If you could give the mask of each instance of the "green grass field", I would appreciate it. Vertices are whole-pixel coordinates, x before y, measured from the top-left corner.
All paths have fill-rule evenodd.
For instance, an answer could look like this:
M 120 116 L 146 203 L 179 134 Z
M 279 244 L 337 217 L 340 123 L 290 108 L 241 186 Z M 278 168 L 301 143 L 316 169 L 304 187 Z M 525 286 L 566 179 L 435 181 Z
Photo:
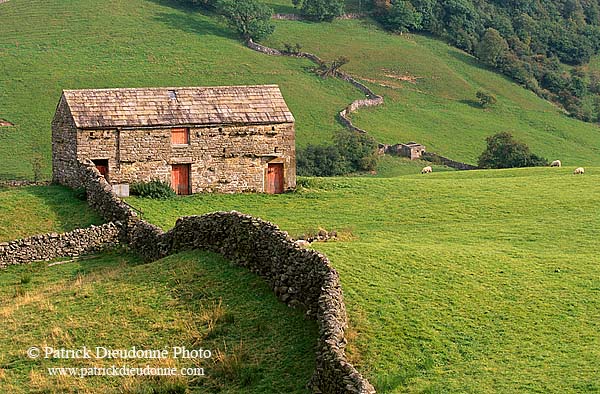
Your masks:
M 583 176 L 572 176 L 572 168 L 453 172 L 403 176 L 391 179 L 359 178 L 307 179 L 308 188 L 285 195 L 200 195 L 163 201 L 129 198 L 129 202 L 144 211 L 145 218 L 165 228 L 171 227 L 178 216 L 233 209 L 273 221 L 294 236 L 321 228 L 340 232 L 342 241 L 312 244 L 327 255 L 340 273 L 351 321 L 350 350 L 352 359 L 382 393 L 501 393 L 523 392 L 558 393 L 592 393 L 600 390 L 600 279 L 600 243 L 600 218 L 597 214 L 600 168 L 594 167 Z
M 34 186 L 14 188 L 0 188 L 0 242 L 16 239 L 33 235 L 51 232 L 64 232 L 94 224 L 102 223 L 101 219 L 92 211 L 88 207 L 87 203 L 76 198 L 73 191 L 65 187 L 54 186 Z
M 218 255 L 202 252 L 187 252 L 148 264 L 141 264 L 138 258 L 120 250 L 84 260 L 53 266 L 43 263 L 11 267 L 0 274 L 0 393 L 117 393 L 121 394 L 232 393 L 307 393 L 305 387 L 315 367 L 314 348 L 317 332 L 315 323 L 304 318 L 302 312 L 293 310 L 278 301 L 269 288 L 261 279 L 241 268 L 233 266 Z M 204 368 L 204 376 L 180 377 L 50 377 L 47 368 L 108 368 L 112 365 L 134 367 Z M 72 349 L 89 348 L 94 355 L 95 348 L 160 350 L 167 349 L 169 356 L 164 359 L 31 359 L 26 356 L 26 350 L 33 346 Z M 211 357 L 204 359 L 173 358 L 173 347 L 211 350 Z

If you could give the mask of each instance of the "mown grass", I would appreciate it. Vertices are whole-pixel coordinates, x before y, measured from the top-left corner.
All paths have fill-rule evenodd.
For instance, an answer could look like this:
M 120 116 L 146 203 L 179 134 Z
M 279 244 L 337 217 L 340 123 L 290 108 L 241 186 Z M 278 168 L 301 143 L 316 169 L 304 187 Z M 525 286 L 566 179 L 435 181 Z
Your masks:
M 571 167 L 509 170 L 435 173 L 424 176 L 410 175 L 390 179 L 360 178 L 307 179 L 308 188 L 285 195 L 200 195 L 163 201 L 132 198 L 128 201 L 144 211 L 144 217 L 165 228 L 171 227 L 178 216 L 233 209 L 271 220 L 295 236 L 320 228 L 339 231 L 342 241 L 312 244 L 328 256 L 341 274 L 351 325 L 350 357 L 382 393 L 495 393 L 499 392 L 590 393 L 599 391 L 600 344 L 600 243 L 600 218 L 597 214 L 600 168 L 588 168 L 585 176 L 573 176 Z
M 35 151 L 44 156 L 44 175 L 50 177 L 51 140 L 50 125 L 62 89 L 122 87 L 231 85 L 244 84 L 279 84 L 285 98 L 297 121 L 297 142 L 300 147 L 308 143 L 323 143 L 331 139 L 333 132 L 342 128 L 334 118 L 338 110 L 362 95 L 349 85 L 334 79 L 322 80 L 308 70 L 313 66 L 309 61 L 266 56 L 246 48 L 221 19 L 181 7 L 177 1 L 157 0 L 120 0 L 100 3 L 90 0 L 67 2 L 60 0 L 13 0 L 0 5 L 0 117 L 11 121 L 15 127 L 0 127 L 0 178 L 32 178 L 32 165 L 30 159 Z
M 275 33 L 265 43 L 281 48 L 284 43 L 300 43 L 303 49 L 330 60 L 344 55 L 351 61 L 342 68 L 360 78 L 385 98 L 385 105 L 360 111 L 352 115 L 356 125 L 367 130 L 381 142 L 390 143 L 416 141 L 425 144 L 429 150 L 462 161 L 474 163 L 485 147 L 485 137 L 501 131 L 508 131 L 530 146 L 533 151 L 550 159 L 559 158 L 568 165 L 600 165 L 600 128 L 594 124 L 586 123 L 569 118 L 551 104 L 506 78 L 482 66 L 475 58 L 436 39 L 421 35 L 394 35 L 385 32 L 368 20 L 347 20 L 319 24 L 307 22 L 278 21 Z M 498 98 L 498 103 L 492 108 L 485 110 L 479 107 L 475 93 L 481 89 L 491 92 Z
M 317 332 L 315 323 L 304 318 L 302 312 L 293 310 L 278 301 L 263 280 L 243 269 L 232 265 L 218 255 L 197 251 L 178 254 L 150 264 L 141 264 L 138 258 L 124 251 L 116 251 L 88 259 L 52 266 L 45 263 L 10 267 L 0 273 L 0 393 L 171 393 L 307 393 L 305 387 L 315 367 L 314 348 Z M 211 349 L 211 359 L 175 359 L 171 350 L 167 359 L 99 359 L 83 360 L 28 358 L 25 353 L 31 346 L 73 349 L 103 347 L 114 349 L 170 349 L 176 345 L 191 349 Z M 112 365 L 190 368 L 204 368 L 205 376 L 187 377 L 52 377 L 48 375 L 47 367 L 108 367 Z
M 88 208 L 87 202 L 76 199 L 74 191 L 62 186 L 50 185 L 52 186 L 33 186 L 13 188 L 6 188 L 0 187 L 0 242 L 50 232 L 64 232 L 102 222 L 101 218 Z

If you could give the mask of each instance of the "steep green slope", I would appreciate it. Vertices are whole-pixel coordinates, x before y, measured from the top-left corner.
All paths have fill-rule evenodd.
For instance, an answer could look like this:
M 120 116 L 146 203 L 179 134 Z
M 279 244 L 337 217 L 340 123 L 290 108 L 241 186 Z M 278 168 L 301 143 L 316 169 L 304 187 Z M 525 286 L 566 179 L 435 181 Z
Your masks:
M 303 313 L 289 308 L 278 300 L 262 279 L 243 268 L 234 266 L 216 254 L 196 251 L 182 253 L 148 264 L 141 264 L 139 258 L 120 250 L 79 261 L 50 266 L 46 262 L 10 267 L 0 272 L 0 384 L 1 393 L 139 394 L 144 393 L 219 393 L 227 394 L 307 393 L 306 385 L 315 367 L 314 345 L 317 337 L 316 323 L 305 319 Z M 80 377 L 81 369 L 104 368 L 110 371 L 111 366 L 133 368 L 177 368 L 176 376 L 97 376 Z M 88 347 L 92 359 L 60 358 L 28 358 L 25 351 L 32 346 L 75 350 Z M 111 349 L 167 350 L 167 358 L 95 357 L 96 346 Z M 210 358 L 174 357 L 173 347 L 184 347 L 189 350 L 211 350 Z M 75 376 L 51 376 L 47 368 L 77 368 Z M 204 375 L 195 370 L 183 369 L 204 368 Z
M 436 173 L 429 176 L 403 176 L 391 179 L 354 178 L 306 179 L 309 188 L 285 195 L 199 195 L 160 202 L 140 199 L 128 200 L 146 213 L 144 217 L 168 229 L 178 216 L 233 209 L 271 220 L 295 236 L 321 227 L 340 232 L 341 241 L 312 244 L 326 254 L 340 273 L 351 323 L 350 347 L 353 361 L 377 387 L 379 393 L 592 393 L 600 390 L 597 367 L 600 363 L 600 272 L 599 257 L 600 218 L 597 214 L 600 168 L 589 168 L 584 176 L 572 176 L 573 167 Z
M 0 116 L 14 123 L 16 127 L 0 127 L 0 178 L 31 177 L 30 158 L 34 150 L 42 152 L 45 159 L 45 175 L 50 175 L 50 123 L 62 89 L 86 88 L 158 86 L 188 86 L 277 83 L 296 118 L 299 145 L 327 141 L 334 131 L 342 128 L 335 120 L 335 112 L 360 95 L 354 89 L 341 81 L 318 79 L 306 69 L 312 64 L 303 60 L 268 57 L 245 48 L 222 22 L 215 18 L 175 7 L 175 2 L 137 0 L 119 0 L 108 2 L 85 0 L 67 2 L 60 0 L 13 0 L 0 6 Z
M 600 164 L 600 128 L 596 125 L 575 120 L 564 116 L 560 110 L 504 77 L 480 65 L 473 57 L 438 40 L 418 35 L 395 35 L 386 33 L 367 21 L 338 21 L 328 24 L 282 21 L 277 23 L 277 29 L 267 43 L 276 47 L 282 47 L 284 43 L 300 43 L 304 50 L 316 53 L 328 60 L 344 55 L 351 60 L 343 69 L 368 82 L 376 92 L 384 96 L 385 106 L 360 111 L 352 116 L 357 126 L 367 129 L 382 142 L 393 143 L 415 140 L 426 145 L 429 150 L 457 159 L 473 163 L 484 148 L 486 136 L 502 131 L 509 131 L 519 139 L 529 144 L 533 151 L 551 159 L 559 158 L 569 165 Z M 499 104 L 488 110 L 479 108 L 475 94 L 481 88 L 497 96 Z

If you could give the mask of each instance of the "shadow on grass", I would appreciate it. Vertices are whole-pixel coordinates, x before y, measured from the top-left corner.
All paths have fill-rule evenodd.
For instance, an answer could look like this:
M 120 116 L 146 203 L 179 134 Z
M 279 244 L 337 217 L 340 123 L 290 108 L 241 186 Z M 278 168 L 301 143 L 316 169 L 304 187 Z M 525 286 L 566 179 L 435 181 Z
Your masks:
M 159 22 L 188 33 L 200 35 L 207 35 L 221 37 L 231 39 L 237 39 L 237 35 L 231 30 L 227 28 L 223 25 L 187 14 L 172 13 L 166 12 L 160 12 L 155 15 L 154 19 Z
M 478 101 L 466 99 L 459 100 L 459 101 L 461 104 L 465 104 L 473 108 L 481 110 L 483 109 L 481 105 Z
M 79 228 L 102 224 L 103 220 L 88 207 L 86 202 L 77 198 L 73 190 L 63 186 L 55 185 L 47 186 L 27 186 L 23 187 L 24 191 L 42 201 L 43 205 L 49 208 L 56 216 L 55 220 L 61 232 L 66 232 Z
M 183 2 L 172 0 L 148 0 L 154 3 L 174 9 L 184 13 L 157 12 L 153 18 L 158 22 L 163 23 L 171 27 L 190 33 L 201 35 L 211 35 L 233 39 L 238 39 L 237 35 L 223 23 L 218 22 L 219 15 L 203 7 L 190 5 Z

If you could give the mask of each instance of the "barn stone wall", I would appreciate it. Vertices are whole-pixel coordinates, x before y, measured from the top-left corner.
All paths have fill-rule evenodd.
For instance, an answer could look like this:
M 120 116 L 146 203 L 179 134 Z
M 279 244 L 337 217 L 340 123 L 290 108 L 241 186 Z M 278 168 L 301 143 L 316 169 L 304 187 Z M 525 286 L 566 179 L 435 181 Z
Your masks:
M 79 175 L 77 171 L 78 167 L 77 162 L 77 130 L 74 123 L 69 109 L 63 96 L 59 103 L 54 117 L 52 123 L 52 154 L 53 182 L 72 187 L 77 187 L 76 185 Z
M 296 186 L 295 138 L 294 125 L 290 123 L 266 125 L 254 125 L 211 127 L 190 127 L 188 145 L 172 145 L 170 128 L 102 130 L 76 130 L 69 120 L 68 107 L 61 102 L 53 127 L 53 148 L 53 163 L 54 181 L 73 186 L 77 177 L 73 169 L 77 167 L 73 160 L 97 159 L 108 160 L 109 170 L 108 179 L 111 184 L 131 183 L 156 179 L 171 183 L 171 165 L 176 164 L 190 164 L 190 172 L 192 192 L 222 192 L 227 193 L 248 191 L 261 192 L 265 191 L 265 178 L 268 161 L 278 159 L 284 162 L 284 190 L 291 190 Z

